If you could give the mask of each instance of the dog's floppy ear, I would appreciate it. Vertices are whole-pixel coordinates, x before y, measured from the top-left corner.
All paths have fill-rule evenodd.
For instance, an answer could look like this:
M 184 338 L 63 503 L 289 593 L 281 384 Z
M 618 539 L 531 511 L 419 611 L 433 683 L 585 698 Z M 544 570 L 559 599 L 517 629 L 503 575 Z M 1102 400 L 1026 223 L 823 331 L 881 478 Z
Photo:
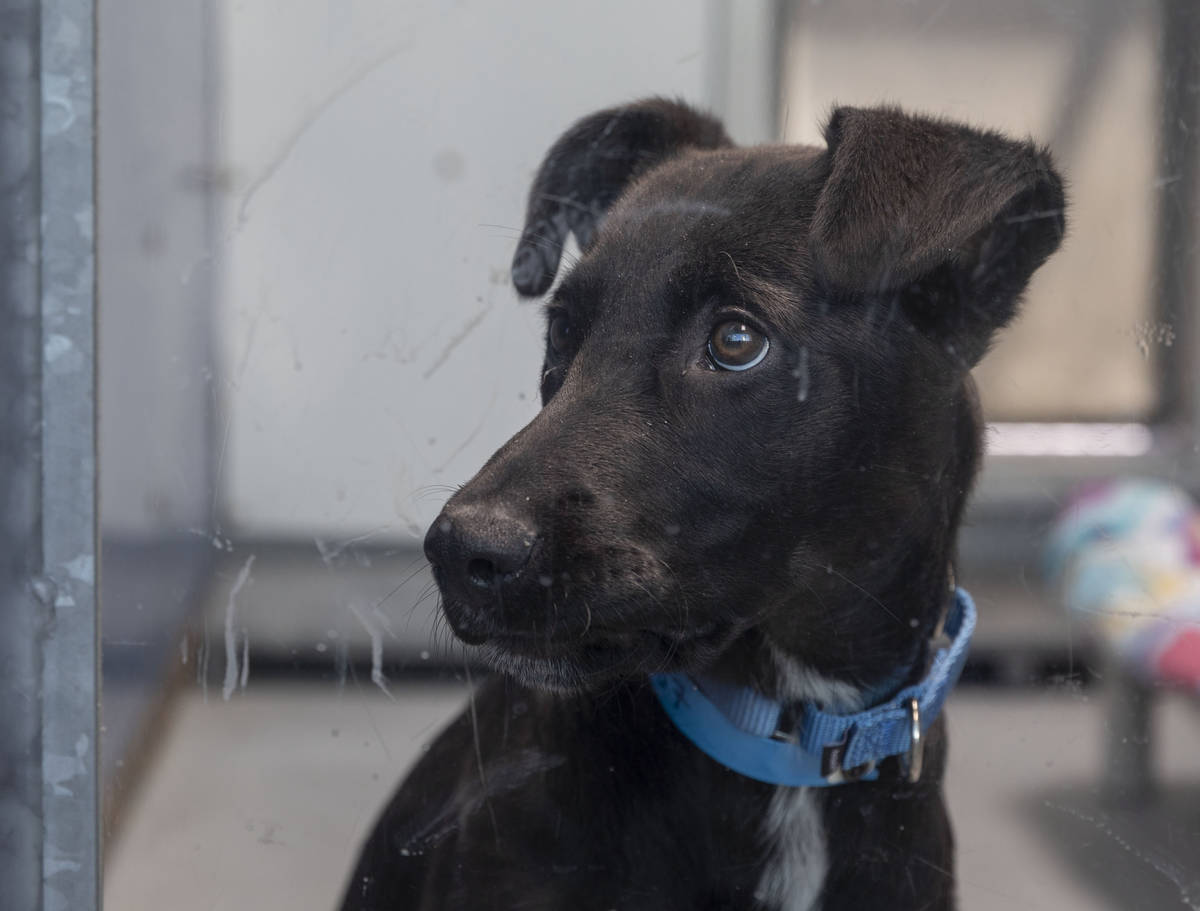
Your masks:
M 1059 245 L 1065 228 L 1063 187 L 1047 151 L 991 133 L 933 119 L 910 116 L 892 108 L 838 108 L 825 129 L 829 173 L 815 208 L 809 244 L 818 277 L 834 290 L 872 298 L 898 299 L 917 326 L 934 334 L 969 368 L 986 352 L 992 333 L 1010 320 L 1029 277 Z
M 543 294 L 553 283 L 568 230 L 574 234 L 581 249 L 587 249 L 604 214 L 629 183 L 649 169 L 689 147 L 715 148 L 732 144 L 719 121 L 680 102 L 654 98 L 594 113 L 573 125 L 552 146 L 541 165 L 530 192 L 525 226 L 512 263 L 512 279 L 518 292 L 528 297 Z

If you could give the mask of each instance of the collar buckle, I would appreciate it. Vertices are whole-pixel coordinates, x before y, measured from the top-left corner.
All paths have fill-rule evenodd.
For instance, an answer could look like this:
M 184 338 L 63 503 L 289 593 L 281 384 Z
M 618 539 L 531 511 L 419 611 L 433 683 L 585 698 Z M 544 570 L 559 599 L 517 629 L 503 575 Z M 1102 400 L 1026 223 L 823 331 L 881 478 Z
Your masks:
M 856 728 L 850 727 L 839 742 L 822 747 L 820 769 L 822 777 L 831 785 L 850 783 L 861 780 L 872 773 L 876 767 L 876 760 L 871 760 L 849 769 L 842 768 L 842 762 Z

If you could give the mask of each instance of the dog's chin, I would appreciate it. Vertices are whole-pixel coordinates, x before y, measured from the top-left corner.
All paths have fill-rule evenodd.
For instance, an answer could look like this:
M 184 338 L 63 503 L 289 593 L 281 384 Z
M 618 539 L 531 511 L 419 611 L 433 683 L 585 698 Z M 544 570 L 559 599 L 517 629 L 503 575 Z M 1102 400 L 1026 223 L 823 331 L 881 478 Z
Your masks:
M 518 636 L 492 638 L 479 646 L 478 653 L 491 668 L 531 688 L 565 694 L 592 692 L 608 688 L 623 680 L 643 679 L 653 673 L 700 670 L 712 663 L 728 644 L 730 633 L 724 626 L 713 624 L 685 635 L 668 635 L 646 630 L 618 633 L 591 633 L 570 641 Z

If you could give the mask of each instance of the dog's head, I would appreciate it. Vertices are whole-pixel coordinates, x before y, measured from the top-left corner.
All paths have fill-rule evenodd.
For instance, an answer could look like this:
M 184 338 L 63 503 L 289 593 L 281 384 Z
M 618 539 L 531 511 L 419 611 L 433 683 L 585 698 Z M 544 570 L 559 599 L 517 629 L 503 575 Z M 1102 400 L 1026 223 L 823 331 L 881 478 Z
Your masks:
M 825 129 L 825 149 L 791 146 L 733 147 L 719 123 L 679 103 L 655 99 L 591 115 L 568 130 L 549 151 L 531 191 L 527 221 L 513 264 L 513 283 L 527 297 L 550 290 L 569 230 L 583 253 L 548 300 L 541 412 L 450 499 L 424 543 L 452 629 L 502 669 L 533 685 L 573 689 L 660 670 L 698 670 L 748 638 L 778 646 L 824 675 L 864 685 L 893 670 L 935 623 L 960 512 L 977 463 L 979 428 L 968 372 L 1011 316 L 1031 274 L 1059 244 L 1064 228 L 1062 187 L 1046 153 L 1029 144 L 892 109 L 837 109 Z

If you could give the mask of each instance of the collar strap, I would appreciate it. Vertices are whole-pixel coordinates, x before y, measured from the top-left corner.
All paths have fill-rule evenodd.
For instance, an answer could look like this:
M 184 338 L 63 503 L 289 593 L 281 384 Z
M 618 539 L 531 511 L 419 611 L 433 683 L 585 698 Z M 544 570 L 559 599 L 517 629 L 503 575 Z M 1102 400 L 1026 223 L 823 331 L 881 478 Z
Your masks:
M 961 674 L 976 621 L 975 605 L 966 591 L 958 587 L 944 626 L 945 637 L 937 648 L 925 677 L 876 706 L 846 716 L 825 711 L 808 702 L 792 708 L 748 688 L 732 686 L 707 678 L 678 673 L 651 675 L 652 688 L 675 726 L 704 753 L 737 773 L 765 783 L 788 786 L 825 786 L 878 778 L 878 763 L 889 756 L 901 756 L 901 767 L 910 782 L 920 779 L 923 735 L 939 715 L 948 694 Z

